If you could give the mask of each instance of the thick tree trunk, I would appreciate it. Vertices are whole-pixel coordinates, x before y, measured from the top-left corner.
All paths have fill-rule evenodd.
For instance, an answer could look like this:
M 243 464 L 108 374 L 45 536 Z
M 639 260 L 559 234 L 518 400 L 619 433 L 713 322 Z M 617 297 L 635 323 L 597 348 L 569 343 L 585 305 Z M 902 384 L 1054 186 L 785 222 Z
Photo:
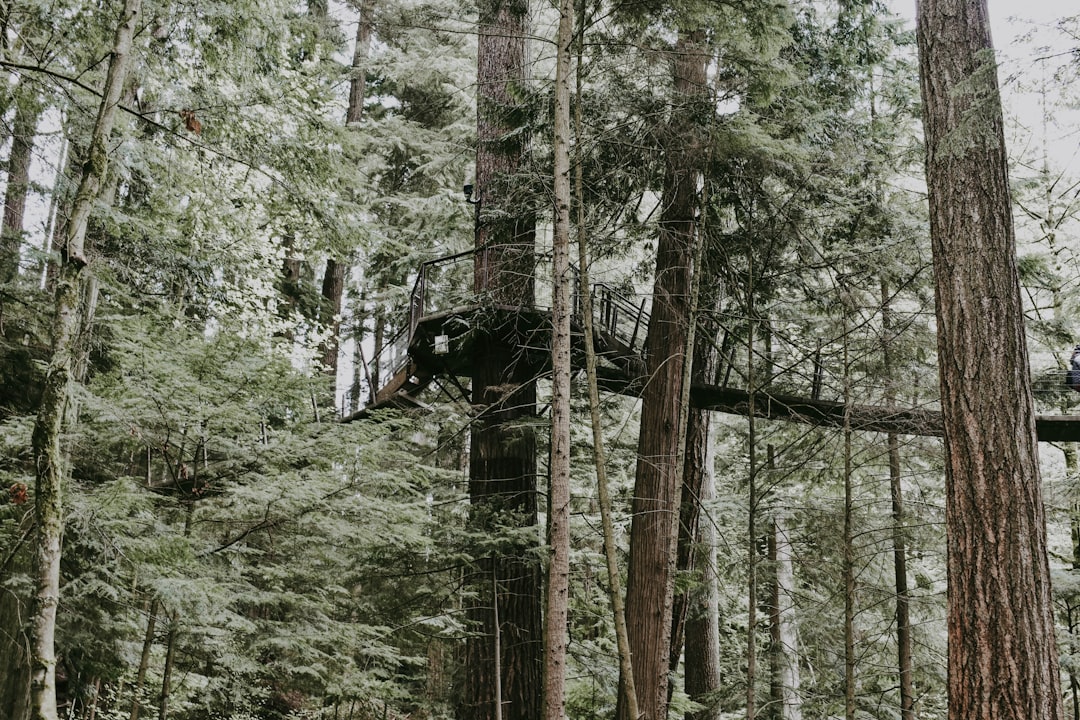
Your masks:
M 948 673 L 949 717 L 958 720 L 1058 720 L 1063 716 L 1032 394 L 1017 268 L 1001 108 L 985 0 L 924 0 L 918 5 L 917 28 L 927 156 L 926 161 L 935 279 L 941 395 L 946 451 L 946 522 L 948 542 Z
M 528 9 L 526 0 L 484 0 L 479 8 L 476 188 L 478 193 L 474 290 L 494 303 L 522 307 L 533 306 L 535 223 L 532 212 L 512 196 L 513 174 L 521 169 L 528 149 L 527 134 L 512 123 L 516 105 L 513 88 L 526 79 L 526 44 Z M 539 720 L 542 706 L 542 647 L 540 567 L 536 559 L 534 532 L 517 532 L 515 538 L 490 543 L 483 547 L 478 576 L 473 582 L 478 596 L 466 615 L 477 634 L 466 641 L 466 668 L 462 714 L 472 720 Z M 513 327 L 503 327 L 476 343 L 472 379 L 472 402 L 485 410 L 472 426 L 470 452 L 471 527 L 494 536 L 511 528 L 532 528 L 537 522 L 536 487 L 536 442 L 532 425 L 536 410 L 536 389 L 532 370 L 522 362 Z M 496 673 L 492 640 L 498 632 L 501 670 Z M 492 598 L 492 585 L 499 587 Z
M 570 91 L 571 45 L 574 31 L 573 0 L 562 0 L 558 30 L 554 112 L 553 169 L 554 220 L 552 294 L 552 385 L 549 478 L 549 519 L 548 541 L 550 549 L 544 641 L 544 720 L 563 720 L 565 709 L 567 630 L 570 575 L 571 389 L 571 319 L 570 214 L 571 192 L 569 153 L 570 135 Z
M 140 8 L 140 0 L 126 0 L 116 32 L 105 88 L 90 142 L 88 155 L 66 232 L 56 289 L 51 353 L 32 439 L 36 473 L 35 512 L 37 531 L 35 566 L 35 600 L 32 618 L 31 681 L 32 711 L 34 720 L 57 720 L 55 675 L 56 661 L 54 642 L 63 525 L 62 480 L 64 473 L 61 437 L 77 348 L 78 311 L 82 300 L 83 271 L 86 266 L 84 247 L 87 225 L 94 203 L 102 189 L 108 162 L 107 145 L 126 74 L 126 67 Z
M 24 228 L 24 216 L 30 184 L 30 166 L 36 130 L 41 108 L 35 91 L 24 80 L 16 91 L 17 103 L 13 127 L 12 142 L 7 165 L 7 184 L 5 192 L 3 218 L 0 228 L 0 284 L 12 281 L 17 276 Z
M 680 406 L 686 375 L 694 250 L 700 154 L 690 108 L 674 107 L 665 148 L 665 173 L 653 295 L 647 342 L 647 382 L 643 395 L 632 519 L 627 587 L 627 623 L 640 711 L 645 720 L 664 720 L 667 715 L 674 572 L 682 473 L 679 451 L 683 439 L 685 409 Z M 674 83 L 677 96 L 693 101 L 706 87 L 706 57 L 701 50 L 702 33 L 683 32 L 678 37 L 674 62 Z M 629 720 L 624 704 L 618 709 L 619 720 Z

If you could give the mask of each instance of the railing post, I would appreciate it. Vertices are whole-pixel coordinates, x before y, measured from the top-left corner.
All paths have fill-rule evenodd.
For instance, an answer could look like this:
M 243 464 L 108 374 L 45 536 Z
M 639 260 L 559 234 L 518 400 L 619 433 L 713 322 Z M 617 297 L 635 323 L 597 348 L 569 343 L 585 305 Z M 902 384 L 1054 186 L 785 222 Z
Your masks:
M 629 345 L 632 350 L 635 345 L 644 312 L 646 301 L 647 300 L 643 299 L 636 313 L 634 328 Z

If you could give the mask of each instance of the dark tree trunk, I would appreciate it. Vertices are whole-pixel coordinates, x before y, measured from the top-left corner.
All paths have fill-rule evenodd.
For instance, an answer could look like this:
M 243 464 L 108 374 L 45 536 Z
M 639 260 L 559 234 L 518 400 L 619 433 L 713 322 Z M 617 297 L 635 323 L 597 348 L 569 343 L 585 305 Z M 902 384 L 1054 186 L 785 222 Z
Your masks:
M 370 50 L 374 11 L 376 0 L 362 0 L 359 9 L 360 13 L 355 40 L 349 99 L 346 120 L 347 126 L 359 123 L 363 116 L 366 82 L 366 66 Z
M 510 193 L 513 174 L 523 166 L 528 147 L 527 135 L 512 120 L 519 112 L 512 89 L 526 80 L 526 45 L 528 6 L 526 0 L 484 0 L 479 7 L 477 150 L 476 162 L 477 216 L 474 290 L 493 303 L 525 308 L 533 306 L 535 222 L 532 211 Z M 479 549 L 479 563 L 473 585 L 478 594 L 467 616 L 477 634 L 466 641 L 466 671 L 461 714 L 471 720 L 537 720 L 541 716 L 542 686 L 541 569 L 535 554 L 535 531 L 515 533 L 516 539 L 496 540 Z M 536 441 L 531 425 L 537 408 L 533 370 L 521 362 L 513 327 L 498 328 L 476 343 L 472 380 L 472 403 L 485 410 L 472 426 L 469 480 L 472 528 L 494 536 L 509 528 L 530 528 L 537 523 L 536 486 Z M 500 643 L 497 674 L 494 640 Z
M 8 176 L 5 194 L 2 228 L 0 232 L 0 283 L 11 282 L 17 275 L 24 228 L 24 215 L 30 184 L 30 165 L 38 119 L 40 114 L 40 105 L 35 92 L 27 88 L 24 80 L 16 94 L 18 99 L 13 127 L 12 143 L 7 165 Z
M 331 258 L 327 260 L 321 290 L 324 315 L 321 319 L 323 326 L 328 329 L 329 335 L 321 347 L 322 363 L 324 369 L 330 377 L 336 377 L 338 365 L 338 354 L 341 320 L 340 316 L 345 282 L 345 273 L 347 265 Z
M 949 717 L 955 720 L 1058 720 L 1063 717 L 1034 414 L 1016 259 L 1002 118 L 986 0 L 924 0 L 918 5 L 917 28 L 927 156 L 926 163 L 935 277 L 941 395 L 946 451 L 946 522 L 948 542 L 948 677 Z
M 626 607 L 628 631 L 640 711 L 645 720 L 663 720 L 667 714 L 673 602 L 673 586 L 680 498 L 679 444 L 684 431 L 682 399 L 691 307 L 691 283 L 696 231 L 697 186 L 701 148 L 692 139 L 698 136 L 691 119 L 695 114 L 687 107 L 674 107 L 665 139 L 665 172 L 652 307 L 648 329 L 646 386 L 643 395 L 631 532 Z M 683 31 L 677 41 L 674 64 L 674 83 L 677 95 L 691 101 L 706 88 L 706 57 L 701 51 L 702 34 Z M 618 718 L 628 720 L 624 703 L 619 705 Z
M 719 704 L 707 698 L 719 688 L 718 619 L 715 615 L 717 598 L 711 596 L 716 592 L 714 532 L 711 526 L 704 526 L 701 519 L 702 505 L 712 497 L 712 455 L 710 444 L 710 411 L 695 409 L 688 413 L 677 557 L 677 572 L 688 576 L 692 583 L 674 597 L 669 672 L 675 674 L 685 645 L 684 689 L 689 698 L 706 705 L 700 712 L 687 715 L 688 719 L 707 720 L 719 713 Z M 693 361 L 693 382 L 697 384 L 711 383 L 716 374 L 719 357 L 717 343 L 720 328 L 716 314 L 707 312 L 699 314 Z M 712 274 L 702 283 L 701 306 L 716 310 L 720 301 L 719 283 Z
M 906 550 L 899 436 L 895 433 L 888 433 L 887 437 L 893 529 L 894 559 L 894 572 L 896 595 L 897 652 L 901 718 L 905 720 L 916 720 L 912 657 L 912 632 L 909 609 L 910 601 L 906 563 Z M 896 404 L 896 370 L 892 340 L 895 333 L 890 302 L 891 293 L 887 282 L 883 279 L 881 283 L 883 343 L 882 354 L 886 378 L 886 402 L 890 407 Z

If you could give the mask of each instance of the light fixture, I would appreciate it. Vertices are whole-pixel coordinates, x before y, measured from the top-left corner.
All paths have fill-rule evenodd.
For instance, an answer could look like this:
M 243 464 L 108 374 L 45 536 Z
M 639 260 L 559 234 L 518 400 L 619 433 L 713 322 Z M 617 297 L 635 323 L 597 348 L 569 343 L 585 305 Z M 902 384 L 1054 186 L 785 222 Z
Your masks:
M 449 340 L 448 335 L 442 334 L 434 336 L 434 354 L 439 355 L 444 355 L 449 353 Z

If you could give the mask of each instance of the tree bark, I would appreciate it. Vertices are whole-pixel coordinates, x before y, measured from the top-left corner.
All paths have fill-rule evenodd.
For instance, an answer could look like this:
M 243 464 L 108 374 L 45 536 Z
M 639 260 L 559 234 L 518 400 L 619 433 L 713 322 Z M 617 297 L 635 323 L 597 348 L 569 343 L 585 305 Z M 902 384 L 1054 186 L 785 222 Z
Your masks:
M 528 135 L 512 119 L 519 114 L 514 88 L 526 81 L 527 0 L 484 0 L 479 8 L 476 186 L 477 215 L 474 290 L 494 303 L 528 308 L 534 304 L 535 221 L 533 212 L 512 194 L 513 175 L 523 167 L 528 149 Z M 485 544 L 474 583 L 478 598 L 465 615 L 477 634 L 466 641 L 466 668 L 462 714 L 472 720 L 539 720 L 542 706 L 542 641 L 540 575 L 532 532 L 516 532 L 515 537 Z M 469 486 L 471 504 L 470 525 L 478 532 L 495 535 L 510 529 L 530 529 L 537 524 L 536 473 L 536 441 L 532 425 L 536 410 L 534 371 L 522 362 L 513 327 L 498 328 L 475 344 L 472 378 L 472 402 L 484 410 L 471 428 Z M 492 637 L 500 638 L 501 672 L 494 673 Z M 493 578 L 497 579 L 499 591 L 492 596 Z
M 698 586 L 688 599 L 685 628 L 684 690 L 690 699 L 703 705 L 702 709 L 695 713 L 687 713 L 686 720 L 718 720 L 722 707 L 714 697 L 721 688 L 719 604 L 719 580 L 717 562 L 717 536 L 713 518 L 701 518 L 699 509 L 715 498 L 715 482 L 713 470 L 714 451 L 707 427 L 704 442 L 704 455 L 693 463 L 701 466 L 701 479 L 696 500 L 699 510 L 695 535 L 694 570 L 698 580 Z M 696 443 L 687 454 L 688 474 L 692 456 L 701 451 Z
M 685 443 L 684 408 L 680 407 L 686 376 L 693 267 L 700 154 L 691 108 L 673 107 L 665 143 L 665 173 L 653 295 L 646 347 L 647 382 L 643 395 L 634 496 L 627 584 L 627 623 L 640 712 L 648 720 L 663 720 L 667 715 L 674 572 L 681 491 L 680 443 Z M 673 72 L 676 96 L 693 102 L 706 89 L 706 57 L 701 48 L 704 33 L 681 31 L 676 44 Z M 625 704 L 618 707 L 619 720 L 629 720 Z
M 332 258 L 328 258 L 321 287 L 324 315 L 321 319 L 323 326 L 328 330 L 328 336 L 321 346 L 321 360 L 324 371 L 332 378 L 336 378 L 338 366 L 338 356 L 341 321 L 341 314 L 347 265 Z
M 366 83 L 366 66 L 370 50 L 374 11 L 376 0 L 361 0 L 359 7 L 359 15 L 352 62 L 352 75 L 350 81 L 350 89 L 346 120 L 347 127 L 359 123 L 363 117 Z
M 5 191 L 3 221 L 0 230 L 0 284 L 13 281 L 18 274 L 20 254 L 24 229 L 24 216 L 30 184 L 30 166 L 36 130 L 41 108 L 36 92 L 24 79 L 20 84 L 16 94 L 17 101 L 12 134 L 12 142 L 7 164 L 7 185 Z
M 799 694 L 800 678 L 798 659 L 798 634 L 793 600 L 796 592 L 793 562 L 793 553 L 786 522 L 782 516 L 774 515 L 769 537 L 770 555 L 774 575 L 770 623 L 772 646 L 771 658 L 774 690 L 772 700 L 775 710 L 772 716 L 781 720 L 802 720 L 802 708 Z
M 702 508 L 712 495 L 714 454 L 710 443 L 710 410 L 694 409 L 687 414 L 686 450 L 683 471 L 677 556 L 677 572 L 692 580 L 674 597 L 669 672 L 675 674 L 685 646 L 684 690 L 690 699 L 705 704 L 704 709 L 687 717 L 708 720 L 719 712 L 719 705 L 707 698 L 719 688 L 719 638 L 714 606 L 718 601 L 712 520 L 701 521 Z M 706 383 L 716 376 L 719 357 L 717 344 L 720 328 L 715 312 L 703 312 L 698 317 L 693 358 L 693 383 Z M 701 288 L 702 307 L 717 310 L 721 299 L 718 277 L 710 273 Z
M 896 596 L 897 653 L 901 720 L 915 720 L 915 700 L 913 680 L 912 649 L 912 632 L 909 609 L 910 601 L 906 565 L 906 550 L 899 436 L 895 433 L 888 433 L 886 438 L 889 466 L 891 504 L 892 508 L 894 569 Z M 881 280 L 883 342 L 882 354 L 886 383 L 886 406 L 895 406 L 896 392 L 896 371 L 892 340 L 894 332 L 890 302 L 891 295 L 887 281 Z
M 133 697 L 129 720 L 138 720 L 141 708 L 141 696 L 150 662 L 155 635 L 156 617 L 160 602 L 155 597 L 148 605 L 147 625 L 135 683 L 133 687 Z
M 591 286 L 589 269 L 590 265 L 585 233 L 586 221 L 584 207 L 584 180 L 580 155 L 575 165 L 575 183 L 577 203 L 577 239 L 579 254 L 579 291 L 584 328 L 585 366 L 588 388 L 594 464 L 597 480 L 597 497 L 600 510 L 609 599 L 615 632 L 621 682 L 621 691 L 618 701 L 624 703 L 629 717 L 640 718 L 626 620 L 622 584 L 607 473 L 606 455 L 600 406 L 597 370 L 597 357 L 594 345 L 594 329 Z M 581 138 L 583 125 L 581 108 L 585 10 L 585 3 L 579 5 L 578 26 L 583 29 L 578 33 L 576 78 L 575 130 L 577 138 Z
M 571 192 L 569 153 L 570 135 L 570 90 L 571 48 L 574 30 L 574 0 L 561 0 L 558 30 L 554 109 L 553 172 L 554 217 L 552 287 L 552 388 L 549 475 L 549 536 L 550 556 L 548 573 L 544 652 L 544 720 L 563 720 L 565 709 L 565 698 L 568 608 L 570 576 L 571 424 L 571 319 L 570 214 Z
M 103 96 L 89 144 L 89 152 L 66 231 L 56 289 L 51 353 L 32 439 L 35 468 L 35 517 L 37 524 L 35 567 L 35 598 L 31 624 L 31 681 L 32 713 L 34 720 L 57 720 L 55 675 L 56 659 L 54 644 L 63 523 L 62 482 L 64 473 L 61 437 L 77 348 L 78 311 L 82 297 L 82 287 L 85 267 L 84 244 L 88 221 L 94 204 L 103 186 L 108 160 L 107 145 L 126 74 L 128 58 L 140 8 L 140 0 L 126 0 L 116 31 Z
M 948 545 L 948 679 L 949 717 L 954 720 L 1058 720 L 1063 716 L 1033 403 L 1017 266 L 1001 109 L 986 0 L 924 0 L 918 5 L 917 26 L 936 297 L 941 397 L 946 449 L 946 522 Z

